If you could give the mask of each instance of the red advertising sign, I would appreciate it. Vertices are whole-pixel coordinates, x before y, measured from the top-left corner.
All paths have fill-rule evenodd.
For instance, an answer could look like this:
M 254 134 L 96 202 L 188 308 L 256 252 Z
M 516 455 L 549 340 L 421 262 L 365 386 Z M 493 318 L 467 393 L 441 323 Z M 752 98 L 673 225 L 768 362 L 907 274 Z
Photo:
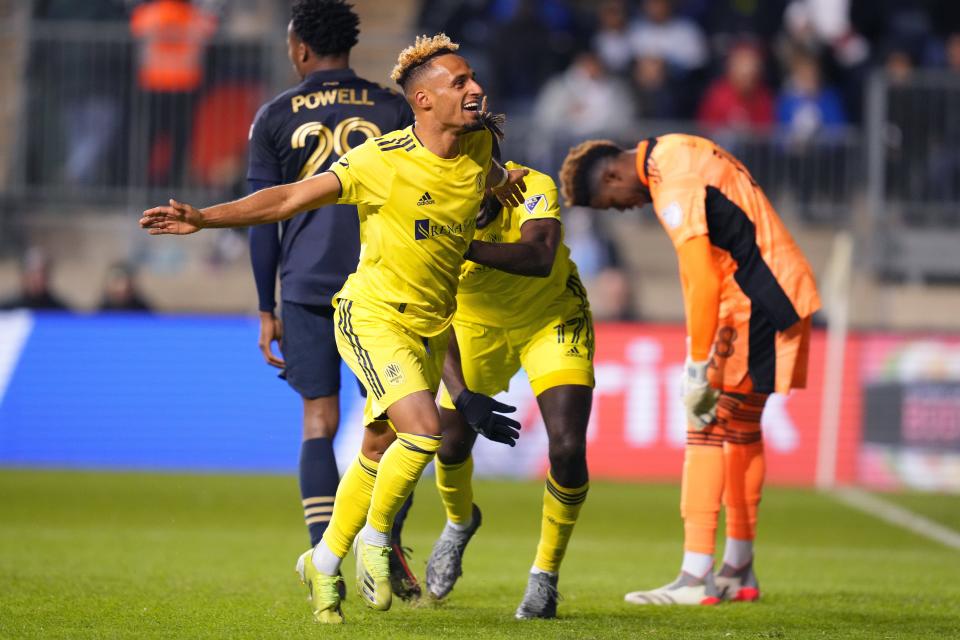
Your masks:
M 588 459 L 591 477 L 614 479 L 676 479 L 680 477 L 686 434 L 686 420 L 680 392 L 682 366 L 685 356 L 685 330 L 683 326 L 659 325 L 606 324 L 596 327 L 596 386 L 588 440 Z M 768 480 L 780 484 L 814 484 L 819 454 L 825 341 L 824 332 L 816 331 L 811 342 L 808 389 L 795 391 L 790 396 L 772 395 L 763 418 Z M 522 373 L 515 378 L 504 400 L 516 405 L 524 428 L 517 449 L 508 454 L 478 442 L 475 456 L 480 473 L 541 476 L 546 470 L 546 440 L 539 413 Z M 857 340 L 848 340 L 835 473 L 838 482 L 853 480 L 860 432 L 860 389 L 857 364 Z

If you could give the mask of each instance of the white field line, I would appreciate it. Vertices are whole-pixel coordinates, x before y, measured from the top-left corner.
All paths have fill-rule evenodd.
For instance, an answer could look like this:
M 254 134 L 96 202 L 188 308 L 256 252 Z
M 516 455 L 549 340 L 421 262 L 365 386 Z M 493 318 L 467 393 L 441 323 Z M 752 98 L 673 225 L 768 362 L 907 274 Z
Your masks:
M 841 488 L 831 492 L 832 497 L 845 504 L 893 525 L 897 526 L 954 549 L 960 550 L 960 532 L 956 531 L 909 510 L 889 502 L 862 490 L 854 488 Z

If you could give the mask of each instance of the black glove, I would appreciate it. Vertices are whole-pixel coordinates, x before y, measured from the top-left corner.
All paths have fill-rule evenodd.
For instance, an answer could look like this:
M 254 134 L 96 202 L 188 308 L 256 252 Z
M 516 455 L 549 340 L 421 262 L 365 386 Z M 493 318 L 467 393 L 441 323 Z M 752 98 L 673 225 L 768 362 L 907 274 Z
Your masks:
M 488 396 L 479 393 L 475 393 L 465 389 L 459 395 L 453 404 L 467 422 L 476 432 L 493 441 L 502 443 L 514 447 L 519 435 L 520 423 L 499 413 L 511 413 L 515 411 L 515 407 L 503 404 Z

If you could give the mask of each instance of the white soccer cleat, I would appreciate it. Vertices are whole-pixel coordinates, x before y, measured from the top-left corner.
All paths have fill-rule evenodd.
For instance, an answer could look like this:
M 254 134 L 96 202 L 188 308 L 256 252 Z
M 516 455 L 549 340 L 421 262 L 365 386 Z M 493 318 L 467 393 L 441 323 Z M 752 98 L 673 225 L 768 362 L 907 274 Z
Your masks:
M 680 576 L 673 582 L 660 588 L 648 591 L 637 591 L 626 594 L 624 598 L 626 602 L 637 605 L 715 605 L 721 602 L 721 598 L 714 581 L 713 572 L 709 572 L 702 578 L 698 578 L 690 574 L 681 572 Z
M 760 597 L 759 585 L 753 570 L 753 565 L 752 561 L 740 569 L 736 569 L 730 565 L 724 564 L 720 571 L 715 577 L 715 584 L 722 600 L 737 602 L 756 602 Z

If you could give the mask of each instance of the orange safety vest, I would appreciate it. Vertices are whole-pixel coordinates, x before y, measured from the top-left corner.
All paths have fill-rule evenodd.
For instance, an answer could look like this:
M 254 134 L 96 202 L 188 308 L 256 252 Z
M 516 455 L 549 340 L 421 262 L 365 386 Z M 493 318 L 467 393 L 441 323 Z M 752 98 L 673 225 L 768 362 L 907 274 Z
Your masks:
M 139 71 L 138 76 L 140 87 L 152 92 L 189 92 L 197 89 L 201 85 L 203 70 L 203 53 L 207 41 L 216 29 L 216 18 L 190 3 L 176 0 L 157 0 L 137 7 L 132 14 L 130 24 L 131 32 L 139 41 Z

